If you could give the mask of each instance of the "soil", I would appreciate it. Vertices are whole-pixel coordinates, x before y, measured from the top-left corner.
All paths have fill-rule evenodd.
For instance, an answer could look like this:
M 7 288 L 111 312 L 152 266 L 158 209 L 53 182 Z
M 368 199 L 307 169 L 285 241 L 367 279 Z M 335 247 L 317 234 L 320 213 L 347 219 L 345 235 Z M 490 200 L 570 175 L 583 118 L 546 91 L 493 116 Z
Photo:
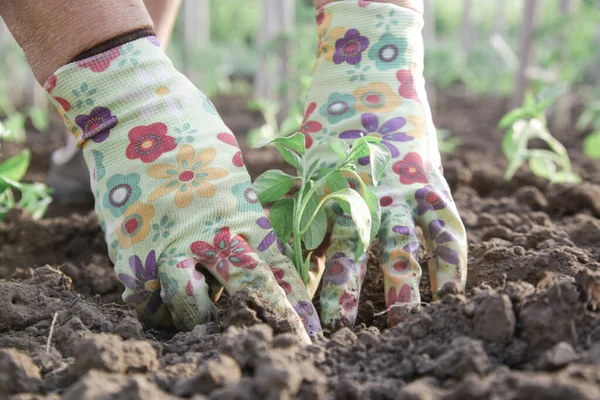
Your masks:
M 469 235 L 469 272 L 467 293 L 448 291 L 439 302 L 432 303 L 426 275 L 422 281 L 423 309 L 410 316 L 403 324 L 387 330 L 382 281 L 376 251 L 372 251 L 367 275 L 360 301 L 359 318 L 355 331 L 345 328 L 331 334 L 329 338 L 309 346 L 299 346 L 286 321 L 267 309 L 260 294 L 245 292 L 221 299 L 219 320 L 185 333 L 146 330 L 120 299 L 121 286 L 114 276 L 101 231 L 89 201 L 76 206 L 54 203 L 43 221 L 34 221 L 14 211 L 0 229 L 0 399 L 250 399 L 488 399 L 600 399 L 600 205 L 600 162 L 587 159 L 581 153 L 582 136 L 567 132 L 558 138 L 568 146 L 575 168 L 585 180 L 578 185 L 549 185 L 524 169 L 509 183 L 501 178 L 506 165 L 500 149 L 501 132 L 495 127 L 506 106 L 502 99 L 466 97 L 453 90 L 439 95 L 436 123 L 462 139 L 464 145 L 444 159 L 445 172 Z M 221 98 L 215 103 L 232 130 L 243 137 L 249 129 L 260 124 L 260 116 L 245 110 L 246 98 Z M 31 134 L 29 146 L 36 157 L 27 179 L 44 181 L 50 152 L 60 144 L 60 128 L 52 135 Z M 248 169 L 254 177 L 274 165 L 284 166 L 276 154 L 243 148 Z M 16 147 L 4 146 L 5 152 L 18 151 Z

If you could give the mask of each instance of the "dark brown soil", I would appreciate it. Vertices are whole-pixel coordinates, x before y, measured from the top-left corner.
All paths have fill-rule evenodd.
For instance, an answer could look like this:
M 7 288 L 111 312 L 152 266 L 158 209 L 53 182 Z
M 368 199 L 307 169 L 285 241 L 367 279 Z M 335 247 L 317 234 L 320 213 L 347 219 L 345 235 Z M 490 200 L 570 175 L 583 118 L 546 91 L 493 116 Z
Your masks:
M 499 99 L 472 99 L 442 93 L 436 123 L 464 139 L 462 148 L 445 158 L 445 172 L 469 234 L 468 294 L 450 293 L 432 304 L 426 275 L 422 283 L 424 307 L 395 329 L 385 329 L 383 286 L 376 255 L 373 251 L 360 303 L 359 321 L 354 331 L 342 329 L 320 343 L 300 348 L 285 321 L 265 308 L 260 294 L 243 292 L 222 300 L 220 320 L 185 333 L 146 331 L 119 298 L 121 288 L 112 271 L 100 228 L 88 202 L 77 207 L 53 204 L 46 219 L 36 222 L 16 212 L 0 227 L 0 341 L 0 398 L 23 399 L 249 399 L 323 398 L 342 399 L 599 399 L 600 391 L 600 273 L 600 163 L 586 159 L 580 152 L 581 136 L 560 137 L 569 147 L 576 169 L 585 179 L 580 185 L 550 185 L 523 170 L 509 183 L 502 179 L 505 162 L 500 151 L 501 132 L 495 127 L 506 105 Z M 245 111 L 245 99 L 227 98 L 216 102 L 228 125 L 241 136 L 261 122 L 259 116 Z M 29 136 L 36 160 L 28 179 L 43 180 L 50 151 L 58 145 L 60 135 L 34 135 Z M 253 177 L 282 162 L 275 153 L 244 149 L 245 161 Z

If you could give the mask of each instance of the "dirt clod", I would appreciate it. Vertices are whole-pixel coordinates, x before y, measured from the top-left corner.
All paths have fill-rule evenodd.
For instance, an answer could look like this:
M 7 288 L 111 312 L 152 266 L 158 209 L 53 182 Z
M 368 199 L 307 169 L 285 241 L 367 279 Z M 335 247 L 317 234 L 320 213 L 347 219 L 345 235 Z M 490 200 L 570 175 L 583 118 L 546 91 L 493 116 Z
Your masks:
M 161 390 L 143 376 L 139 375 L 127 376 L 95 370 L 90 370 L 64 394 L 63 400 L 175 400 L 175 398 Z
M 75 375 L 80 376 L 93 369 L 97 369 L 111 372 L 122 373 L 155 371 L 158 367 L 158 363 L 156 351 L 147 341 L 123 341 L 119 336 L 111 334 L 97 334 L 90 337 L 85 338 L 79 341 L 74 351 L 74 357 L 75 361 L 73 371 Z
M 493 293 L 482 300 L 477 307 L 473 318 L 475 333 L 483 340 L 492 342 L 505 343 L 511 339 L 515 329 L 516 321 L 511 302 L 509 296 Z
M 214 390 L 222 387 L 228 384 L 232 384 L 241 380 L 241 371 L 235 360 L 227 356 L 223 355 L 218 359 L 210 360 L 200 368 L 200 370 L 192 377 L 180 379 L 173 388 L 173 393 L 180 396 L 188 397 L 195 394 L 208 394 Z
M 14 349 L 8 348 L 6 349 L 0 349 L 0 396 L 6 396 L 23 392 L 36 392 L 41 384 L 41 377 L 39 369 L 27 355 Z
M 173 399 L 286 399 L 553 400 L 600 400 L 600 162 L 582 156 L 581 136 L 569 134 L 563 137 L 575 170 L 581 173 L 584 183 L 550 185 L 524 168 L 509 182 L 502 177 L 506 164 L 497 142 L 501 133 L 494 128 L 507 107 L 502 99 L 469 99 L 452 92 L 439 91 L 437 125 L 449 129 L 464 141 L 459 151 L 443 155 L 443 162 L 455 202 L 467 230 L 469 256 L 466 288 L 450 283 L 433 296 L 427 265 L 433 253 L 422 245 L 419 250 L 424 275 L 420 285 L 422 307 L 394 328 L 387 328 L 386 300 L 377 239 L 370 250 L 366 275 L 360 296 L 356 327 L 330 332 L 327 338 L 307 346 L 301 346 L 290 319 L 272 308 L 260 293 L 244 291 L 218 301 L 218 320 L 184 332 L 147 329 L 121 299 L 123 288 L 114 275 L 101 227 L 90 205 L 69 208 L 56 202 L 50 205 L 48 216 L 38 221 L 14 210 L 0 226 L 0 399 L 20 400 Z M 246 165 L 253 178 L 267 169 L 286 167 L 276 149 L 247 150 L 243 132 L 262 123 L 259 114 L 246 111 L 247 99 L 235 97 L 216 102 L 228 125 L 239 134 Z M 27 175 L 27 180 L 43 179 L 55 135 L 29 135 L 34 175 Z M 51 337 L 50 332 L 54 314 L 59 313 Z
M 265 323 L 270 326 L 275 334 L 297 331 L 292 321 L 293 315 L 283 315 L 272 307 L 261 292 L 245 289 L 235 293 L 230 299 L 228 306 L 221 320 L 223 328 L 234 327 L 245 327 Z

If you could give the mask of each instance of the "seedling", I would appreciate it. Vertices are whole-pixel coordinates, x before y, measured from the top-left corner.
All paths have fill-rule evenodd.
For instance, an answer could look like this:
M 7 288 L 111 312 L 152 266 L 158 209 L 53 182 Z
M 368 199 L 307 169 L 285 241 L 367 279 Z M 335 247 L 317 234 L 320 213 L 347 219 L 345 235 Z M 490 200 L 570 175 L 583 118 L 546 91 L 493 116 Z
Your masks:
M 302 123 L 302 115 L 298 112 L 297 107 L 292 107 L 288 117 L 279 125 L 277 118 L 280 108 L 276 102 L 264 99 L 254 100 L 249 102 L 247 107 L 249 110 L 258 111 L 262 114 L 265 122 L 261 127 L 250 130 L 247 136 L 247 142 L 250 147 L 254 147 L 258 144 L 276 138 L 284 136 L 299 129 Z
M 287 255 L 293 262 L 303 280 L 307 282 L 311 256 L 313 251 L 320 246 L 325 238 L 327 229 L 327 218 L 323 206 L 329 201 L 337 202 L 344 213 L 350 216 L 357 230 L 358 244 L 355 253 L 355 259 L 359 258 L 366 250 L 378 231 L 381 217 L 381 209 L 377 196 L 365 183 L 356 171 L 356 161 L 362 158 L 370 157 L 371 178 L 373 185 L 377 185 L 391 158 L 389 151 L 378 138 L 367 136 L 356 139 L 351 147 L 339 139 L 330 140 L 330 148 L 339 160 L 335 165 L 322 166 L 319 159 L 308 165 L 306 160 L 305 137 L 301 132 L 288 137 L 277 138 L 269 142 L 274 144 L 286 162 L 296 169 L 297 175 L 293 176 L 278 170 L 269 170 L 257 178 L 253 185 L 262 204 L 273 203 L 271 209 L 271 220 L 274 230 L 284 245 Z M 300 187 L 293 198 L 282 198 L 293 189 L 296 182 L 300 182 Z M 358 183 L 354 188 L 350 186 L 345 175 Z M 319 188 L 329 187 L 325 195 L 319 196 Z
M 451 153 L 459 146 L 463 143 L 461 138 L 453 136 L 449 130 L 445 129 L 437 129 L 436 132 L 437 132 L 438 148 L 441 153 Z
M 526 96 L 523 107 L 513 110 L 504 116 L 500 122 L 500 127 L 506 131 L 502 144 L 503 151 L 509 162 L 504 176 L 506 180 L 510 180 L 521 167 L 526 163 L 535 175 L 548 179 L 551 183 L 566 182 L 579 183 L 581 179 L 578 174 L 571 172 L 571 163 L 565 147 L 549 133 L 545 116 L 545 111 L 559 95 L 560 89 L 550 88 L 547 94 L 543 94 L 536 100 L 529 92 Z M 529 141 L 533 139 L 540 139 L 547 145 L 549 149 L 528 148 Z
M 50 191 L 43 183 L 24 183 L 20 182 L 27 170 L 29 166 L 31 158 L 31 154 L 29 150 L 24 150 L 20 153 L 0 163 L 0 222 L 4 219 L 6 213 L 17 206 L 21 208 L 31 215 L 34 219 L 38 219 L 42 217 L 51 201 Z M 0 121 L 0 139 L 4 140 L 21 141 L 20 133 L 7 129 Z M 15 201 L 14 191 L 20 192 L 20 199 Z
M 576 127 L 581 130 L 588 129 L 590 126 L 593 130 L 584 140 L 583 148 L 584 152 L 589 158 L 600 159 L 600 99 L 589 102 L 577 122 Z

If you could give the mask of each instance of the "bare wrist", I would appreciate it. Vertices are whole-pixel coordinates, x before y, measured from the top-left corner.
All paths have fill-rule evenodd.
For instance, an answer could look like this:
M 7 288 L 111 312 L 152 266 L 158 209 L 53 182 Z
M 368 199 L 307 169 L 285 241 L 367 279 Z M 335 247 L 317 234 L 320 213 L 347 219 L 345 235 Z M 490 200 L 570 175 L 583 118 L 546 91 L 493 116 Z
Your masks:
M 36 79 L 42 84 L 59 68 L 71 62 L 76 56 L 100 43 L 119 35 L 139 28 L 152 27 L 152 22 L 141 0 L 78 0 L 66 8 L 61 0 L 47 0 L 43 2 L 35 0 L 7 0 L 10 6 L 2 9 L 2 16 L 11 32 L 24 51 Z

